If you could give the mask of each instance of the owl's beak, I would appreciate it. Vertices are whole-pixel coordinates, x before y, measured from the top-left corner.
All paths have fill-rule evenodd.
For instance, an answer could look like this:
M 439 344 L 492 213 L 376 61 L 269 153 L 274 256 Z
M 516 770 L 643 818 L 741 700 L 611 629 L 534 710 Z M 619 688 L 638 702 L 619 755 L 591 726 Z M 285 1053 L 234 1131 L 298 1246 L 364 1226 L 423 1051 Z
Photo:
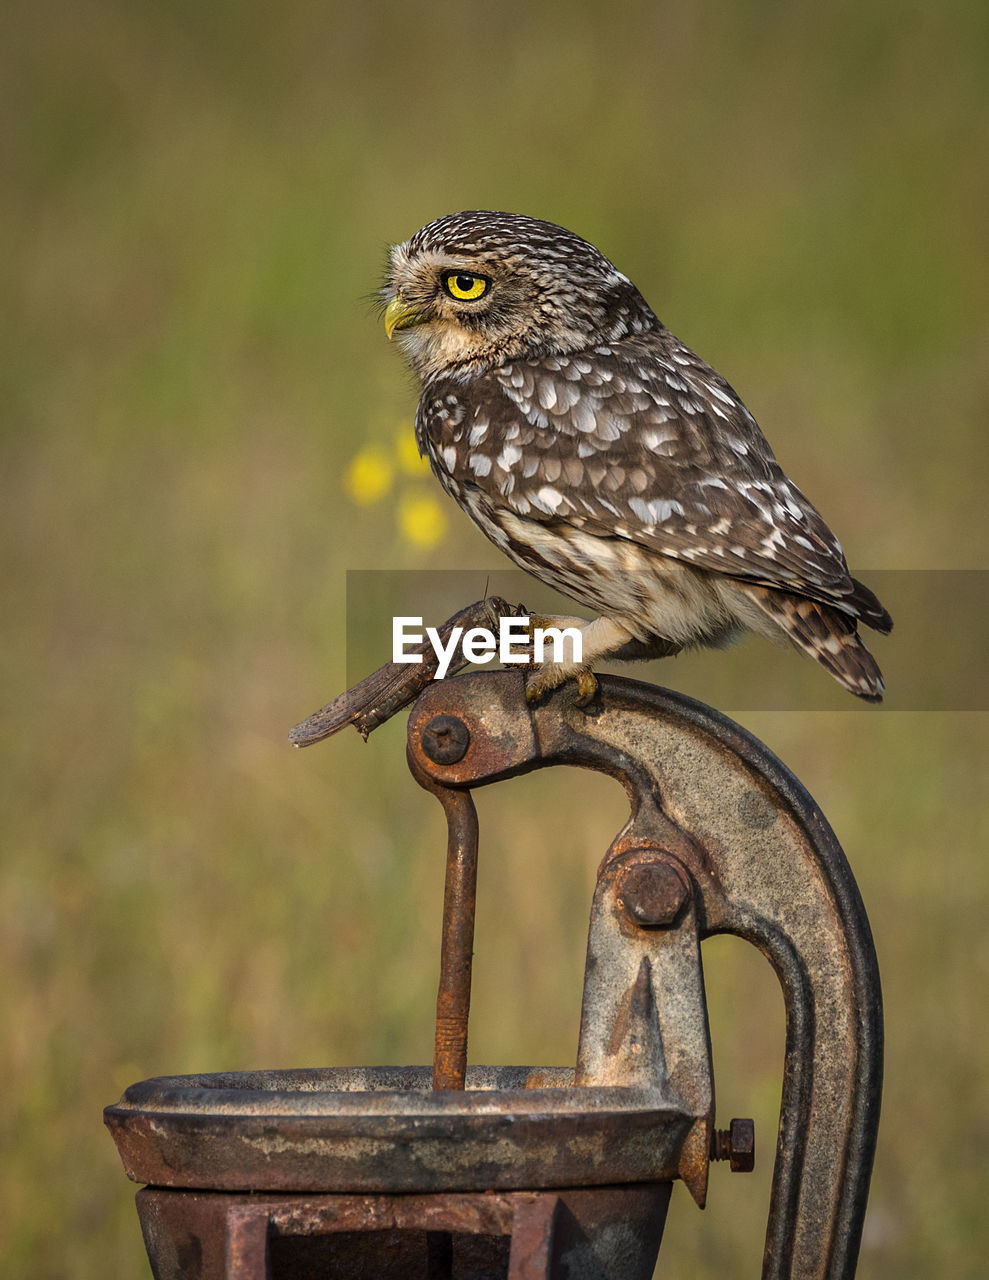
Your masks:
M 411 328 L 425 321 L 425 316 L 396 295 L 389 303 L 384 314 L 384 325 L 387 337 L 391 339 L 395 331 Z

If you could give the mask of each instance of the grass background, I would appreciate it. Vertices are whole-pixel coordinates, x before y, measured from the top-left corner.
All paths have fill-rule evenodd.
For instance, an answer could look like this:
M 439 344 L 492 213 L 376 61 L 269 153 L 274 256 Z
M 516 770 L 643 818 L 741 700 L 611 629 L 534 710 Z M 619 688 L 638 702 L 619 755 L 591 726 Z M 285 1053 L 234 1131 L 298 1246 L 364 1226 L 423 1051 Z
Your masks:
M 148 1274 L 131 1195 L 99 1113 L 130 1082 L 152 1074 L 259 1066 L 429 1061 L 444 841 L 439 808 L 406 776 L 401 722 L 299 755 L 286 747 L 286 729 L 345 685 L 345 570 L 499 566 L 498 557 L 452 508 L 449 538 L 427 555 L 397 535 L 393 500 L 357 509 L 340 484 L 347 462 L 364 442 L 391 442 L 415 395 L 364 300 L 377 281 L 386 246 L 437 215 L 464 207 L 506 208 L 552 218 L 596 241 L 635 280 L 665 321 L 739 387 L 788 469 L 838 531 L 857 570 L 980 569 L 986 547 L 988 8 L 977 2 L 696 3 L 344 5 L 118 0 L 43 0 L 5 12 L 0 47 L 0 358 L 2 658 L 0 985 L 0 1275 L 115 1280 Z M 827 813 L 854 866 L 872 920 L 884 977 L 889 1042 L 884 1117 L 859 1276 L 981 1277 L 989 1251 L 985 997 L 988 963 L 985 777 L 989 717 L 973 711 L 746 711 L 743 721 L 794 769 Z M 625 813 L 613 782 L 553 773 L 480 795 L 483 832 L 472 1055 L 477 1061 L 572 1061 L 592 870 Z M 767 966 L 738 943 L 706 948 L 721 1116 L 755 1115 L 764 1159 L 750 1180 L 715 1170 L 704 1216 L 677 1189 L 661 1258 L 667 1275 L 757 1275 L 779 1086 L 783 1012 Z M 920 675 L 944 662 L 937 640 L 969 625 L 951 606 L 913 658 Z M 906 617 L 884 651 L 917 633 Z M 764 650 L 781 671 L 797 657 Z

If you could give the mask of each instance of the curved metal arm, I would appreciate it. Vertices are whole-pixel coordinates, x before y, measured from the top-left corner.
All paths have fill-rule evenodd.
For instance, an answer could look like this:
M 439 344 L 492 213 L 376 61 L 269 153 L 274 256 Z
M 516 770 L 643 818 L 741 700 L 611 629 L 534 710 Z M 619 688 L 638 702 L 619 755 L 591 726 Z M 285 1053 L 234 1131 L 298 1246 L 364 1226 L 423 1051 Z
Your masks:
M 725 717 L 686 697 L 631 680 L 602 677 L 600 704 L 588 712 L 576 707 L 572 688 L 560 690 L 539 707 L 527 708 L 521 674 L 495 671 L 435 683 L 421 695 L 409 720 L 409 754 L 416 776 L 442 788 L 465 789 L 558 763 L 600 770 L 622 781 L 631 801 L 632 815 L 605 862 L 636 845 L 661 849 L 690 873 L 699 937 L 731 933 L 752 942 L 770 959 L 784 992 L 787 1024 L 783 1098 L 763 1275 L 768 1280 L 796 1277 L 841 1280 L 855 1271 L 878 1125 L 882 1069 L 882 1015 L 878 969 L 864 907 L 845 857 L 822 814 L 796 778 L 763 745 Z M 460 754 L 435 749 L 435 722 L 440 715 L 459 721 L 465 733 Z

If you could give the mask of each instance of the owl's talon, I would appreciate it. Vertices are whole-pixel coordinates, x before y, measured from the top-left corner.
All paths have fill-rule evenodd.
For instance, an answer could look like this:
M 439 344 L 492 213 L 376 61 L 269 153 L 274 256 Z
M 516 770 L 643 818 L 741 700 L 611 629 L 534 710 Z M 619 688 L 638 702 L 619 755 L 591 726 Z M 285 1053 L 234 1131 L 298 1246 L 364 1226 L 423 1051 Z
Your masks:
M 587 707 L 598 694 L 599 686 L 597 678 L 592 670 L 588 667 L 582 667 L 575 677 L 577 686 L 578 695 L 576 701 L 578 707 Z
M 525 696 L 527 704 L 531 707 L 536 705 L 540 702 L 547 691 L 533 683 L 528 683 L 525 689 Z
M 572 680 L 576 683 L 577 689 L 576 706 L 587 707 L 597 695 L 599 686 L 597 678 L 589 666 L 574 667 L 561 664 L 547 664 L 528 678 L 525 690 L 527 705 L 533 706 L 539 703 L 546 694 Z

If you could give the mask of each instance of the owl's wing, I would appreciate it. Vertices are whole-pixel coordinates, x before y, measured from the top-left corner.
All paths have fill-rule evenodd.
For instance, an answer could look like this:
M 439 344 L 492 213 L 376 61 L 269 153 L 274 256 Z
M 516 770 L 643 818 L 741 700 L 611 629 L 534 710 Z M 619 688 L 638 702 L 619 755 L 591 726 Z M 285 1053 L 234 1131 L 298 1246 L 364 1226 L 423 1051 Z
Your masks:
M 439 477 L 465 505 L 481 501 L 495 522 L 500 511 L 549 525 L 576 526 L 597 537 L 626 539 L 695 567 L 804 595 L 867 618 L 875 598 L 851 577 L 840 545 L 817 511 L 784 474 L 751 414 L 725 380 L 665 330 L 577 354 L 506 365 L 466 385 L 447 381 L 422 400 L 416 426 L 421 449 L 429 453 Z

